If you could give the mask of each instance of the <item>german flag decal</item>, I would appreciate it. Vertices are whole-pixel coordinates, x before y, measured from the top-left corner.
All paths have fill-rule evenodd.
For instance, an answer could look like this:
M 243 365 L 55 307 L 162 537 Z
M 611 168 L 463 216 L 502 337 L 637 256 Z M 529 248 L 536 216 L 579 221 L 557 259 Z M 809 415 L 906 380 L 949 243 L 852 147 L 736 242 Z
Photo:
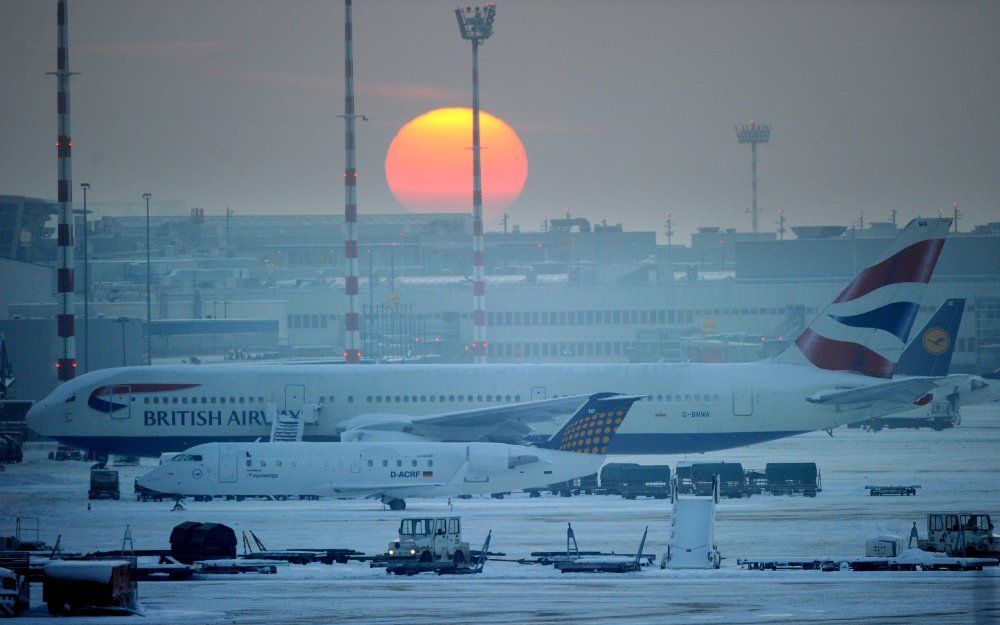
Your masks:
M 423 471 L 422 473 L 422 477 L 425 478 L 432 478 L 433 476 L 433 471 Z

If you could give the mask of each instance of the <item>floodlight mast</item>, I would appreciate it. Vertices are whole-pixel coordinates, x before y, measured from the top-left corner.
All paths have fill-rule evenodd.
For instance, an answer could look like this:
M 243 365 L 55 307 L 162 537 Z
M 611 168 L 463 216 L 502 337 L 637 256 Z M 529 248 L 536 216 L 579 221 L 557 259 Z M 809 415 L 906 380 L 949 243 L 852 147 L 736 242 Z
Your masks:
M 475 364 L 485 364 L 487 355 L 486 328 L 484 254 L 480 145 L 479 96 L 478 47 L 493 34 L 493 24 L 495 17 L 495 7 L 492 2 L 480 7 L 457 8 L 455 12 L 462 38 L 471 41 L 472 46 L 473 128 L 473 256 L 473 341 L 472 348 Z
M 345 170 L 344 174 L 345 190 L 345 291 L 347 302 L 347 310 L 344 318 L 345 340 L 344 358 L 348 364 L 361 363 L 360 336 L 360 316 L 357 303 L 359 290 L 358 286 L 359 280 L 357 224 L 357 197 L 356 190 L 357 176 L 355 146 L 355 123 L 357 117 L 366 118 L 355 113 L 353 46 L 352 0 L 345 0 L 345 112 L 343 116 L 345 123 Z
M 74 278 L 75 266 L 74 229 L 75 221 L 72 205 L 72 141 L 70 131 L 70 77 L 76 73 L 69 70 L 68 8 L 66 0 L 59 0 L 57 4 L 57 70 L 47 74 L 56 76 L 57 80 L 57 189 L 58 214 L 57 243 L 59 266 L 57 273 L 57 289 L 60 308 L 57 318 L 57 334 L 60 340 L 60 348 L 56 363 L 57 378 L 60 383 L 75 378 L 77 367 L 75 329 L 75 293 Z
M 758 124 L 752 119 L 748 125 L 736 126 L 736 132 L 739 144 L 750 144 L 752 157 L 752 206 L 750 210 L 752 217 L 752 229 L 754 233 L 758 232 L 758 215 L 761 210 L 758 206 L 757 195 L 757 144 L 768 144 L 771 128 L 771 124 Z

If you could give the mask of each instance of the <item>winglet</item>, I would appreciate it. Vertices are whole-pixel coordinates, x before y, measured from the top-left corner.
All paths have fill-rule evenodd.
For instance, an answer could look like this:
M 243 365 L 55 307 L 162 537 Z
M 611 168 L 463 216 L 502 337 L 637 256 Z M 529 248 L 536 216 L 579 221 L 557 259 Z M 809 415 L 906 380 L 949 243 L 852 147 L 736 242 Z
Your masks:
M 646 396 L 630 396 L 611 393 L 596 393 L 589 398 L 569 421 L 548 441 L 538 446 L 546 448 L 592 454 L 605 454 L 619 427 L 633 404 Z

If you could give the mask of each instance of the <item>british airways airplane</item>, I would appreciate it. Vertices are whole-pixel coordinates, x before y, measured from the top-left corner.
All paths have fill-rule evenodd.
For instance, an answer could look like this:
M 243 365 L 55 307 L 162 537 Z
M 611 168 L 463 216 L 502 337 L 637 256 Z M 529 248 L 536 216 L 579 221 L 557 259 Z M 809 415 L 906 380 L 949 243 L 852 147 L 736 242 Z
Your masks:
M 671 454 L 731 448 L 839 426 L 908 409 L 932 393 L 941 379 L 932 377 L 892 378 L 943 246 L 951 220 L 939 218 L 912 220 L 882 255 L 860 273 L 784 352 L 766 361 L 732 364 L 672 363 L 646 364 L 381 365 L 343 366 L 244 365 L 127 367 L 90 372 L 60 386 L 28 412 L 29 426 L 37 432 L 72 446 L 108 453 L 154 456 L 208 442 L 247 442 L 268 438 L 273 420 L 289 415 L 304 422 L 304 441 L 395 440 L 516 442 L 530 433 L 549 434 L 580 404 L 559 406 L 561 399 L 604 391 L 648 396 L 634 405 L 607 452 L 611 454 Z

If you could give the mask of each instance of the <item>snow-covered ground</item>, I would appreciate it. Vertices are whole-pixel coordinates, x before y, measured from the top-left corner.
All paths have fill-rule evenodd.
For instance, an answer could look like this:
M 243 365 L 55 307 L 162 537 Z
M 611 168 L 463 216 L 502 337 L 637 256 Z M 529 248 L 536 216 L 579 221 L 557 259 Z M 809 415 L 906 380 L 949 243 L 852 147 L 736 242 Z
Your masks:
M 656 567 L 625 575 L 569 575 L 544 567 L 492 561 L 481 576 L 396 578 L 363 564 L 282 566 L 277 575 L 221 577 L 208 581 L 140 584 L 146 623 L 404 623 L 408 625 L 482 621 L 497 623 L 819 623 L 1000 623 L 1000 572 L 995 567 L 981 572 L 854 573 L 744 571 L 735 566 L 738 556 L 863 554 L 865 538 L 890 532 L 905 539 L 914 520 L 923 536 L 926 512 L 975 510 L 1000 518 L 1000 406 L 963 408 L 963 425 L 945 432 L 836 430 L 833 437 L 820 432 L 745 448 L 685 457 L 636 457 L 641 463 L 723 459 L 761 468 L 769 461 L 815 461 L 822 471 L 823 491 L 815 498 L 758 496 L 719 504 L 715 539 L 725 559 L 721 571 L 663 571 Z M 252 529 L 269 548 L 342 547 L 373 553 L 384 551 L 402 516 L 461 514 L 467 540 L 477 546 L 492 528 L 494 549 L 516 559 L 532 551 L 564 548 L 566 523 L 571 521 L 582 549 L 635 551 L 645 525 L 651 526 L 646 551 L 662 554 L 668 536 L 669 502 L 598 496 L 454 500 L 451 513 L 445 500 L 410 500 L 405 513 L 387 511 L 378 502 L 359 500 L 188 503 L 185 512 L 171 512 L 172 503 L 139 503 L 128 497 L 134 476 L 145 468 L 121 468 L 123 501 L 96 501 L 87 511 L 88 463 L 48 461 L 41 450 L 29 452 L 26 463 L 0 472 L 0 534 L 10 534 L 17 516 L 39 517 L 43 539 L 51 543 L 61 534 L 63 549 L 77 551 L 118 548 L 126 525 L 130 525 L 137 549 L 167 548 L 171 527 L 185 520 L 222 522 L 240 532 Z M 865 484 L 921 484 L 917 497 L 869 497 Z M 33 587 L 33 622 L 47 621 L 39 586 Z M 57 619 L 63 623 L 95 619 Z

